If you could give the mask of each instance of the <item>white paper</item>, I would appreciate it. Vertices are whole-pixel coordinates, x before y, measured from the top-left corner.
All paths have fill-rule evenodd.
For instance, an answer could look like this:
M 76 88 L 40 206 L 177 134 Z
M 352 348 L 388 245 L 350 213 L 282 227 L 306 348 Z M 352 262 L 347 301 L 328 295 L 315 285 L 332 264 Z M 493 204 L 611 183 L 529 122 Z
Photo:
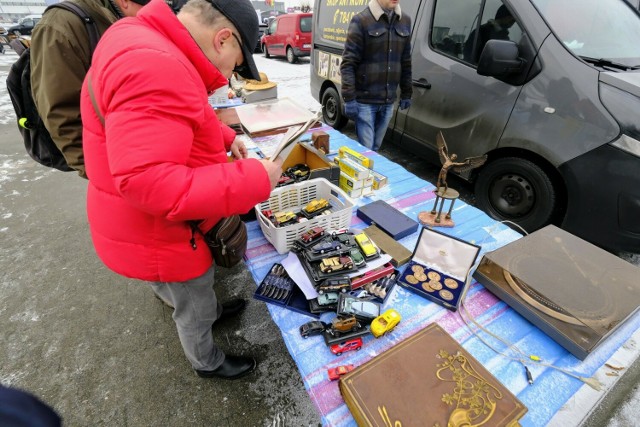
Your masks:
M 309 300 L 317 297 L 318 295 L 313 284 L 311 282 L 297 256 L 293 252 L 289 252 L 288 257 L 281 261 L 281 263 L 287 272 L 291 279 L 295 282 L 305 295 L 306 299 Z

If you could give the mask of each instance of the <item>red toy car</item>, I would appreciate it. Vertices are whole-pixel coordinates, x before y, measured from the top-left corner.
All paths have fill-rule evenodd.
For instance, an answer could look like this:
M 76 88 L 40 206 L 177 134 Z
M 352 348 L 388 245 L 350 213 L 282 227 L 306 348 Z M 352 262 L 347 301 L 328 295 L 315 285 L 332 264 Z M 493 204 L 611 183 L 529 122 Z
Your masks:
M 363 344 L 361 336 L 356 338 L 352 339 L 336 344 L 330 346 L 330 350 L 334 355 L 340 356 L 344 352 L 354 350 L 359 351 Z
M 302 236 L 301 235 L 301 240 L 306 243 L 309 243 L 324 235 L 325 233 L 324 229 L 321 227 L 315 227 L 311 229 L 304 232 Z
M 350 365 L 343 365 L 332 368 L 327 369 L 328 377 L 331 381 L 338 380 L 341 376 L 353 370 L 354 369 L 354 365 L 352 364 L 348 364 Z

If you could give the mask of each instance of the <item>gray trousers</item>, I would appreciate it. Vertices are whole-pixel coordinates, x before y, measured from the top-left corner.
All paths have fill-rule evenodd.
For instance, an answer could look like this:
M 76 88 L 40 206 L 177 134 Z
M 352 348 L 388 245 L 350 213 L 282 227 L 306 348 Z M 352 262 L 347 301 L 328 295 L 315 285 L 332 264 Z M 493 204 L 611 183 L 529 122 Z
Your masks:
M 208 371 L 216 369 L 223 363 L 225 355 L 214 343 L 212 333 L 212 326 L 222 312 L 222 306 L 218 301 L 213 287 L 214 279 L 214 267 L 212 266 L 204 275 L 184 282 L 152 282 L 151 286 L 153 290 L 160 298 L 169 302 L 174 306 L 173 319 L 176 325 L 179 337 L 185 354 L 194 369 Z

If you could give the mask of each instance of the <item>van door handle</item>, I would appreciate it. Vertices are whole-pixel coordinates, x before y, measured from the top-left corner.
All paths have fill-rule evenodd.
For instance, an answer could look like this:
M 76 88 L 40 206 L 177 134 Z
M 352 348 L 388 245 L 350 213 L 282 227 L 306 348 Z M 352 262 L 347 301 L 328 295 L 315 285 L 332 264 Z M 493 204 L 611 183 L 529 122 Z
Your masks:
M 427 89 L 431 89 L 431 85 L 425 78 L 421 78 L 418 80 L 413 80 L 413 85 L 418 87 Z

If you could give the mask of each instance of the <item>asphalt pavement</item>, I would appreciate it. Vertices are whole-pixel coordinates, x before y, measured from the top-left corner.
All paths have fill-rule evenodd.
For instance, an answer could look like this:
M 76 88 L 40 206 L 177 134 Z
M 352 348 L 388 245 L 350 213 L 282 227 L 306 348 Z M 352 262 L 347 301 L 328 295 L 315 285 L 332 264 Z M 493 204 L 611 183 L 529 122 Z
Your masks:
M 0 347 L 0 383 L 29 391 L 54 408 L 63 418 L 65 426 L 318 426 L 321 421 L 306 392 L 299 373 L 264 303 L 250 298 L 256 286 L 244 264 L 216 272 L 215 290 L 222 301 L 235 297 L 247 298 L 249 305 L 241 315 L 214 327 L 214 338 L 225 352 L 255 356 L 258 361 L 256 372 L 236 381 L 202 379 L 196 376 L 184 356 L 171 315 L 172 311 L 153 296 L 151 289 L 143 283 L 116 275 L 103 266 L 93 250 L 85 212 L 86 182 L 73 173 L 63 173 L 38 165 L 27 157 L 15 125 L 0 125 L 0 328 L 2 339 Z

